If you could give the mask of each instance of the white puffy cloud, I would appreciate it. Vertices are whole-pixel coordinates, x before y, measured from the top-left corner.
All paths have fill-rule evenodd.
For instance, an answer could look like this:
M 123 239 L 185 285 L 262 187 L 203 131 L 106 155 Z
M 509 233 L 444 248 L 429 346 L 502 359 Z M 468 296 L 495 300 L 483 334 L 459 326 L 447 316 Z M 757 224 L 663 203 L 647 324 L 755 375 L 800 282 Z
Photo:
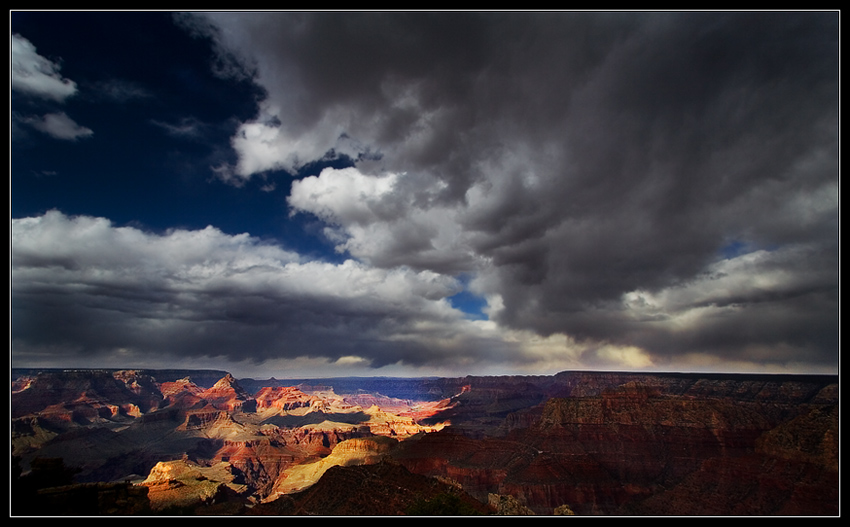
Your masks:
M 63 112 L 45 114 L 45 116 L 24 118 L 23 121 L 39 131 L 57 139 L 74 141 L 72 140 L 89 137 L 94 134 L 92 130 L 77 123 Z
M 12 36 L 11 55 L 11 90 L 27 95 L 57 103 L 61 103 L 77 93 L 77 86 L 75 82 L 60 75 L 60 65 L 38 54 L 34 45 L 24 37 L 16 34 Z M 75 140 L 93 135 L 92 130 L 78 124 L 64 112 L 52 112 L 39 116 L 22 117 L 17 114 L 13 115 L 14 120 L 28 125 L 54 138 L 62 140 Z
M 476 265 L 475 257 L 458 223 L 460 211 L 452 207 L 429 203 L 428 194 L 434 195 L 439 192 L 440 182 L 432 182 L 429 190 L 405 174 L 368 175 L 355 168 L 336 169 L 326 168 L 317 176 L 312 176 L 293 182 L 288 202 L 293 211 L 312 213 L 327 223 L 326 236 L 337 243 L 337 251 L 348 253 L 362 261 L 384 268 L 403 266 L 450 274 L 473 271 Z M 419 185 L 415 194 L 411 193 L 410 184 Z
M 75 82 L 62 77 L 59 72 L 60 65 L 38 54 L 34 45 L 28 39 L 16 34 L 12 37 L 11 48 L 11 88 L 16 91 L 42 98 L 51 99 L 60 102 L 73 95 L 77 92 L 77 87 Z
M 278 116 L 279 110 L 266 109 L 261 112 L 262 117 L 242 124 L 232 139 L 231 144 L 239 159 L 233 170 L 234 176 L 246 180 L 256 174 L 272 170 L 284 170 L 294 173 L 304 165 L 321 158 L 331 150 L 335 150 L 339 154 L 358 154 L 346 148 L 348 143 L 345 138 L 345 125 L 337 120 L 338 116 L 329 112 L 322 120 L 326 121 L 311 131 L 302 131 L 294 132 L 281 125 Z

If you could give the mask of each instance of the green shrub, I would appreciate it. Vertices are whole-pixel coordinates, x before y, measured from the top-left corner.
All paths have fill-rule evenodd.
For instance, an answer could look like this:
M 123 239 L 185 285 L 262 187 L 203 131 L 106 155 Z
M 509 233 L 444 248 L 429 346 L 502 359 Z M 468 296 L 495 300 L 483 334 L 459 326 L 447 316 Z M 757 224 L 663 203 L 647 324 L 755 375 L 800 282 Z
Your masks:
M 463 502 L 458 495 L 445 492 L 435 496 L 429 500 L 422 499 L 413 504 L 405 511 L 407 515 L 420 516 L 451 516 L 474 515 L 480 515 L 481 513 L 468 504 Z

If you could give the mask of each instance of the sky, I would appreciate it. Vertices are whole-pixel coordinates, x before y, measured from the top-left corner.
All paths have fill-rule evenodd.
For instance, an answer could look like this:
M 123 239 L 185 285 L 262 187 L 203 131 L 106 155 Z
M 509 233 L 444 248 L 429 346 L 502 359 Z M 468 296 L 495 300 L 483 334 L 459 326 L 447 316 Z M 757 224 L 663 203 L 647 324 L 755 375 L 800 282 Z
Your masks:
M 10 360 L 13 367 L 212 368 L 247 377 L 529 375 L 575 370 L 837 373 L 839 366 L 839 12 L 12 12 L 10 16 Z

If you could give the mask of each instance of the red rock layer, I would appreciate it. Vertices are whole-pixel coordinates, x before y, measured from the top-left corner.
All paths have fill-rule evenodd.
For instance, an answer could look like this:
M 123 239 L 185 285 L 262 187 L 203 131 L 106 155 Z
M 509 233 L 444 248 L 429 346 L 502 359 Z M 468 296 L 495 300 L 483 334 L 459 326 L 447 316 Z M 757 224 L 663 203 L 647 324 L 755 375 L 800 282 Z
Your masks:
M 320 398 L 306 394 L 295 387 L 264 387 L 253 396 L 257 403 L 257 412 L 269 408 L 276 408 L 282 411 L 289 411 L 298 408 L 310 407 L 316 401 Z
M 229 373 L 212 387 L 202 392 L 199 396 L 215 407 L 229 412 L 237 411 L 254 411 L 256 407 L 256 402 L 239 384 Z
M 837 511 L 837 405 L 797 405 L 778 401 L 812 400 L 809 386 L 734 386 L 725 382 L 714 388 L 703 382 L 698 395 L 682 383 L 680 395 L 663 394 L 660 387 L 631 382 L 615 389 L 596 390 L 592 396 L 549 399 L 538 411 L 525 413 L 529 427 L 516 426 L 502 438 L 475 438 L 446 430 L 400 445 L 396 458 L 413 472 L 454 479 L 480 500 L 490 493 L 512 496 L 539 514 L 549 514 L 564 503 L 579 515 L 628 513 L 651 514 L 781 514 L 791 510 L 806 514 L 831 514 Z M 801 415 L 783 422 L 793 411 Z

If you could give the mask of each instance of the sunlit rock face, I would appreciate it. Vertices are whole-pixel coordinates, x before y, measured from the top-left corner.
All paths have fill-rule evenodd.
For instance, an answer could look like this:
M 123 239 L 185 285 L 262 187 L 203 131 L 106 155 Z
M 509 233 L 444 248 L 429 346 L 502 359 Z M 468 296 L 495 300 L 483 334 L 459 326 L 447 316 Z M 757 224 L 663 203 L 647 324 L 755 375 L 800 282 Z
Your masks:
M 144 481 L 140 485 L 147 487 L 151 507 L 155 512 L 170 509 L 190 508 L 203 504 L 208 504 L 245 495 L 249 486 L 237 482 L 239 472 L 228 463 L 221 462 L 208 467 L 182 460 L 157 463 Z
M 202 397 L 204 390 L 193 382 L 188 378 L 185 378 L 174 381 L 170 381 L 164 382 L 159 385 L 163 398 L 160 404 L 160 408 L 171 407 L 177 407 L 189 409 L 202 407 L 208 403 Z
M 366 438 L 356 438 L 344 441 L 336 445 L 330 455 L 312 463 L 302 464 L 294 466 L 282 473 L 275 485 L 274 490 L 267 501 L 273 500 L 282 495 L 289 494 L 306 489 L 316 483 L 329 468 L 336 466 L 343 466 L 372 464 L 377 463 L 384 459 L 396 444 L 396 440 L 383 437 L 370 437 Z
M 211 405 L 222 410 L 252 412 L 256 410 L 256 402 L 253 397 L 241 387 L 236 379 L 228 374 L 207 390 L 204 391 L 199 395 Z
M 270 408 L 285 411 L 293 410 L 299 408 L 309 407 L 319 398 L 306 394 L 296 387 L 262 387 L 254 396 L 257 403 L 257 412 L 262 411 Z

